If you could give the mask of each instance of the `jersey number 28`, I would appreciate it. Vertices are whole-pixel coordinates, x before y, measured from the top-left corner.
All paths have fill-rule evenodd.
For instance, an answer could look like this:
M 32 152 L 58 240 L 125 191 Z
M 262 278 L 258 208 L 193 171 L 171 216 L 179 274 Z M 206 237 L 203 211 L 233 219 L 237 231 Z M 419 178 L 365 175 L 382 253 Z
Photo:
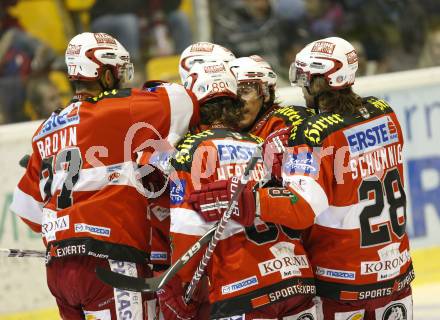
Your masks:
M 398 169 L 397 168 L 387 172 L 382 182 L 378 180 L 364 180 L 359 188 L 359 201 L 370 200 L 369 196 L 372 192 L 374 195 L 375 203 L 365 207 L 360 214 L 361 242 L 362 247 L 374 246 L 392 241 L 390 229 L 399 239 L 405 234 L 406 222 L 406 196 L 401 181 Z M 389 213 L 390 221 L 380 224 L 372 228 L 370 219 L 381 215 L 385 206 L 384 199 L 385 197 L 389 205 Z M 399 221 L 398 212 L 399 207 L 403 209 L 403 221 Z M 396 197 L 396 191 L 400 193 Z

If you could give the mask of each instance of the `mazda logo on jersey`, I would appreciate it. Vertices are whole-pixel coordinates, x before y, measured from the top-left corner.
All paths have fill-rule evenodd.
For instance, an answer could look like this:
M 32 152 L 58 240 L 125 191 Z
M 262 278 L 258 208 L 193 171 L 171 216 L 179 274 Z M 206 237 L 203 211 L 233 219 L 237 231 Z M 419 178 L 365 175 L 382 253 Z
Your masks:
M 396 126 L 392 120 L 391 117 L 387 116 L 366 123 L 343 131 L 348 143 L 351 155 L 356 155 L 397 142 L 399 140 Z
M 222 294 L 224 295 L 228 294 L 245 289 L 247 288 L 258 284 L 258 280 L 256 276 L 252 276 L 252 277 L 247 278 L 230 284 L 222 286 Z

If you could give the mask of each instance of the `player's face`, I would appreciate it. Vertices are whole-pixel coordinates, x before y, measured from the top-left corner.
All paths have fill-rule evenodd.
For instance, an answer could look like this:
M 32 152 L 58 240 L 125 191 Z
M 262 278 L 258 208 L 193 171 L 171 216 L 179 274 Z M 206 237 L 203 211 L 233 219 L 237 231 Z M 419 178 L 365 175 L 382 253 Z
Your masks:
M 263 105 L 263 98 L 260 92 L 260 89 L 258 83 L 246 83 L 244 84 L 239 84 L 238 89 L 238 96 L 242 99 L 245 104 L 243 112 L 243 119 L 239 125 L 240 129 L 244 129 L 248 127 L 253 124 L 257 117 Z

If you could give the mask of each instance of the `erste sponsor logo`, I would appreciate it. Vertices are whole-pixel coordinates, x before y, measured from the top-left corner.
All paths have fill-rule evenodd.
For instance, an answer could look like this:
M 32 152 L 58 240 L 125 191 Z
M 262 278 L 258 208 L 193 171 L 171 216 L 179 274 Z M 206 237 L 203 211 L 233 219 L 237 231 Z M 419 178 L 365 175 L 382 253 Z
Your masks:
M 344 134 L 348 142 L 350 153 L 353 156 L 379 148 L 397 142 L 399 140 L 396 126 L 390 117 L 386 116 L 349 129 L 344 130 Z
M 80 121 L 80 115 L 79 111 L 80 111 L 81 102 L 76 102 L 71 104 L 66 108 L 64 109 L 58 114 L 54 112 L 44 123 L 41 128 L 39 132 L 34 136 L 33 141 L 35 141 L 57 130 L 59 130 L 72 125 L 78 124 Z
M 233 163 L 239 163 L 248 162 L 252 157 L 257 145 L 254 143 L 250 143 L 237 141 L 227 140 L 215 140 L 213 141 L 216 146 L 218 154 L 218 158 L 221 165 Z

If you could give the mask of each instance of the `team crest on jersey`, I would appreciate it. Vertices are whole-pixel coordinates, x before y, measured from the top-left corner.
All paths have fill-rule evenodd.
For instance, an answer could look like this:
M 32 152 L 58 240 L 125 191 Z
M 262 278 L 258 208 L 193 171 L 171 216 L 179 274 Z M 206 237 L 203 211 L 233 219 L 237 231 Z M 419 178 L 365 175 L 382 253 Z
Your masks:
M 293 174 L 303 174 L 316 175 L 319 171 L 319 165 L 318 161 L 314 155 L 310 152 L 304 152 L 296 154 L 289 153 L 283 165 L 284 173 L 292 175 Z
M 33 141 L 39 140 L 39 139 L 56 131 L 67 127 L 78 124 L 80 121 L 80 110 L 81 102 L 76 102 L 71 104 L 63 110 L 58 114 L 54 112 L 44 123 L 41 128 L 39 132 L 34 136 Z
M 408 319 L 407 314 L 407 310 L 404 304 L 400 303 L 395 303 L 386 308 L 386 309 L 382 317 L 382 320 L 406 320 Z
M 185 180 L 181 179 L 177 179 L 176 182 L 172 180 L 171 179 L 170 190 L 170 203 L 174 205 L 178 205 L 182 203 L 183 203 L 185 194 L 186 182 Z
M 315 317 L 310 313 L 306 313 L 308 314 L 304 314 L 299 317 L 298 316 L 298 320 L 315 320 Z

